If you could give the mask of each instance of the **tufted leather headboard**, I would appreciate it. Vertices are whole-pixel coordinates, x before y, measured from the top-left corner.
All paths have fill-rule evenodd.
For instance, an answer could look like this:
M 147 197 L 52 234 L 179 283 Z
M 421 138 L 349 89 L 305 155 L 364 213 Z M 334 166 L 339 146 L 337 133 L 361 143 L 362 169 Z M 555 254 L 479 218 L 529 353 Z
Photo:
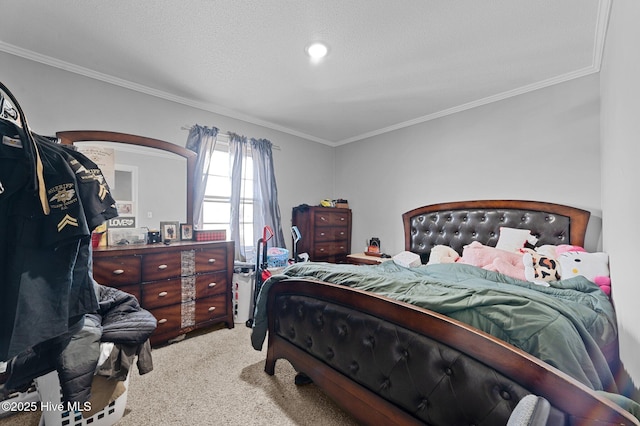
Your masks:
M 570 244 L 583 246 L 586 229 L 590 215 L 588 211 L 568 206 L 552 203 L 517 200 L 478 200 L 435 204 L 417 208 L 403 214 L 405 241 L 405 250 L 419 254 L 425 264 L 434 245 L 447 245 L 461 254 L 464 246 L 474 241 L 490 246 L 496 246 L 501 227 L 529 229 L 538 239 L 538 246 L 548 244 Z

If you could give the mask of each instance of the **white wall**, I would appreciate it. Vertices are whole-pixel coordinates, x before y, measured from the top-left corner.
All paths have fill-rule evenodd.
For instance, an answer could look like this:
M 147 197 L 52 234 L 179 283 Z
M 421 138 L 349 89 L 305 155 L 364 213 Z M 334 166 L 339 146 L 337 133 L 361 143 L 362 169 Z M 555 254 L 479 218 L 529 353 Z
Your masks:
M 274 163 L 278 185 L 278 193 L 285 238 L 290 243 L 291 208 L 302 203 L 317 204 L 322 198 L 331 198 L 334 186 L 334 148 L 306 140 L 260 126 L 222 116 L 113 85 L 56 68 L 0 52 L 0 79 L 17 98 L 25 113 L 33 131 L 45 135 L 52 135 L 61 130 L 107 130 L 135 134 L 159 139 L 184 146 L 188 135 L 181 127 L 194 124 L 218 127 L 223 132 L 230 131 L 252 137 L 269 139 L 282 150 L 274 150 Z
M 393 254 L 404 249 L 401 213 L 426 204 L 475 199 L 526 199 L 566 204 L 589 210 L 592 214 L 585 246 L 593 251 L 599 245 L 601 226 L 599 116 L 599 76 L 595 74 L 361 141 L 338 147 L 336 155 L 336 195 L 347 199 L 353 211 L 353 251 L 362 250 L 365 241 L 372 236 L 380 237 L 383 251 Z
M 602 169 L 603 246 L 610 256 L 613 298 L 616 308 L 619 327 L 621 358 L 637 389 L 640 384 L 640 314 L 637 303 L 640 299 L 640 287 L 635 266 L 638 262 L 636 236 L 640 234 L 640 222 L 634 217 L 640 208 L 640 198 L 637 192 L 640 179 L 640 142 L 640 52 L 631 40 L 640 40 L 640 28 L 636 23 L 640 15 L 640 2 L 632 0 L 617 0 L 612 3 L 612 7 L 601 74 L 602 96 Z

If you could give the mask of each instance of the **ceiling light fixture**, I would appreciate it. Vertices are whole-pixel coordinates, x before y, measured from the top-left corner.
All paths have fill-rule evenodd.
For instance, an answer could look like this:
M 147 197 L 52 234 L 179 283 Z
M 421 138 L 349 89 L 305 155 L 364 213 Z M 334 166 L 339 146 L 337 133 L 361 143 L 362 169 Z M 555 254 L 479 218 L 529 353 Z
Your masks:
M 314 42 L 306 47 L 306 51 L 312 60 L 316 61 L 320 60 L 326 56 L 328 52 L 328 48 L 325 44 L 318 42 Z

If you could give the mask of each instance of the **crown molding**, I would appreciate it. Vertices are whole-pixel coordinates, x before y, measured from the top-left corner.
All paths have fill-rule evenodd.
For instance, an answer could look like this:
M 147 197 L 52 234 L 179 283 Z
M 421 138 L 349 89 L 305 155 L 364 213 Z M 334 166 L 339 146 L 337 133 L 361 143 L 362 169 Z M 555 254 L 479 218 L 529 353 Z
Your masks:
M 335 146 L 333 142 L 297 131 L 216 105 L 195 101 L 123 79 L 116 77 L 41 54 L 0 41 L 0 51 L 29 60 L 90 78 L 124 88 L 166 100 L 242 121 L 285 133 L 308 140 L 328 145 Z
M 612 0 L 600 0 L 599 5 L 594 37 L 594 47 L 592 61 L 591 65 L 579 70 L 515 89 L 440 111 L 427 115 L 359 135 L 336 142 L 334 146 L 338 146 L 381 135 L 386 133 L 429 121 L 477 107 L 551 86 L 557 84 L 599 72 L 601 68 L 606 35 L 609 19 Z
M 337 141 L 331 141 L 301 132 L 232 110 L 214 104 L 195 101 L 123 79 L 119 78 L 28 50 L 0 41 L 0 51 L 60 69 L 155 97 L 267 128 L 315 142 L 334 147 L 340 146 L 415 125 L 526 93 L 585 76 L 600 71 L 609 19 L 612 0 L 600 0 L 594 38 L 594 46 L 592 64 L 588 67 L 579 70 L 481 99 L 470 102 L 386 127 Z
M 599 70 L 592 66 L 586 68 L 562 75 L 529 85 L 520 87 L 515 89 L 474 101 L 463 104 L 414 119 L 406 121 L 370 132 L 340 141 L 335 145 L 338 146 L 369 138 L 404 128 L 409 127 L 439 118 L 457 113 L 506 99 L 561 83 L 598 72 Z

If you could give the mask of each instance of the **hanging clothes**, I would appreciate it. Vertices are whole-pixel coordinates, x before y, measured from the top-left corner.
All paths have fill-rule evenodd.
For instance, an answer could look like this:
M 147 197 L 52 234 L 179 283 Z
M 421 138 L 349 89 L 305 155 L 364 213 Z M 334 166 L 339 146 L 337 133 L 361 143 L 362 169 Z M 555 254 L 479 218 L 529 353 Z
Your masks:
M 21 388 L 30 384 L 32 380 L 55 369 L 59 376 L 63 402 L 85 402 L 90 400 L 92 379 L 98 363 L 101 341 L 113 341 L 123 346 L 117 363 L 129 362 L 129 356 L 136 355 L 143 364 L 140 375 L 153 370 L 148 338 L 157 326 L 156 320 L 151 313 L 141 308 L 133 295 L 98 285 L 92 277 L 91 232 L 98 226 L 119 214 L 107 183 L 98 166 L 72 146 L 60 144 L 57 138 L 41 136 L 30 131 L 23 113 L 12 94 L 0 82 L 0 361 L 8 361 L 9 373 L 3 384 L 3 391 Z M 106 294 L 119 296 L 104 298 Z
M 11 100 L 13 105 L 7 106 L 8 98 L 0 93 L 0 210 L 0 345 L 0 361 L 7 360 L 42 343 L 69 332 L 69 327 L 78 323 L 86 313 L 95 312 L 98 303 L 90 274 L 91 254 L 90 235 L 95 226 L 118 215 L 107 185 L 97 167 L 81 154 L 30 131 L 19 106 L 6 87 L 0 83 L 0 88 Z

